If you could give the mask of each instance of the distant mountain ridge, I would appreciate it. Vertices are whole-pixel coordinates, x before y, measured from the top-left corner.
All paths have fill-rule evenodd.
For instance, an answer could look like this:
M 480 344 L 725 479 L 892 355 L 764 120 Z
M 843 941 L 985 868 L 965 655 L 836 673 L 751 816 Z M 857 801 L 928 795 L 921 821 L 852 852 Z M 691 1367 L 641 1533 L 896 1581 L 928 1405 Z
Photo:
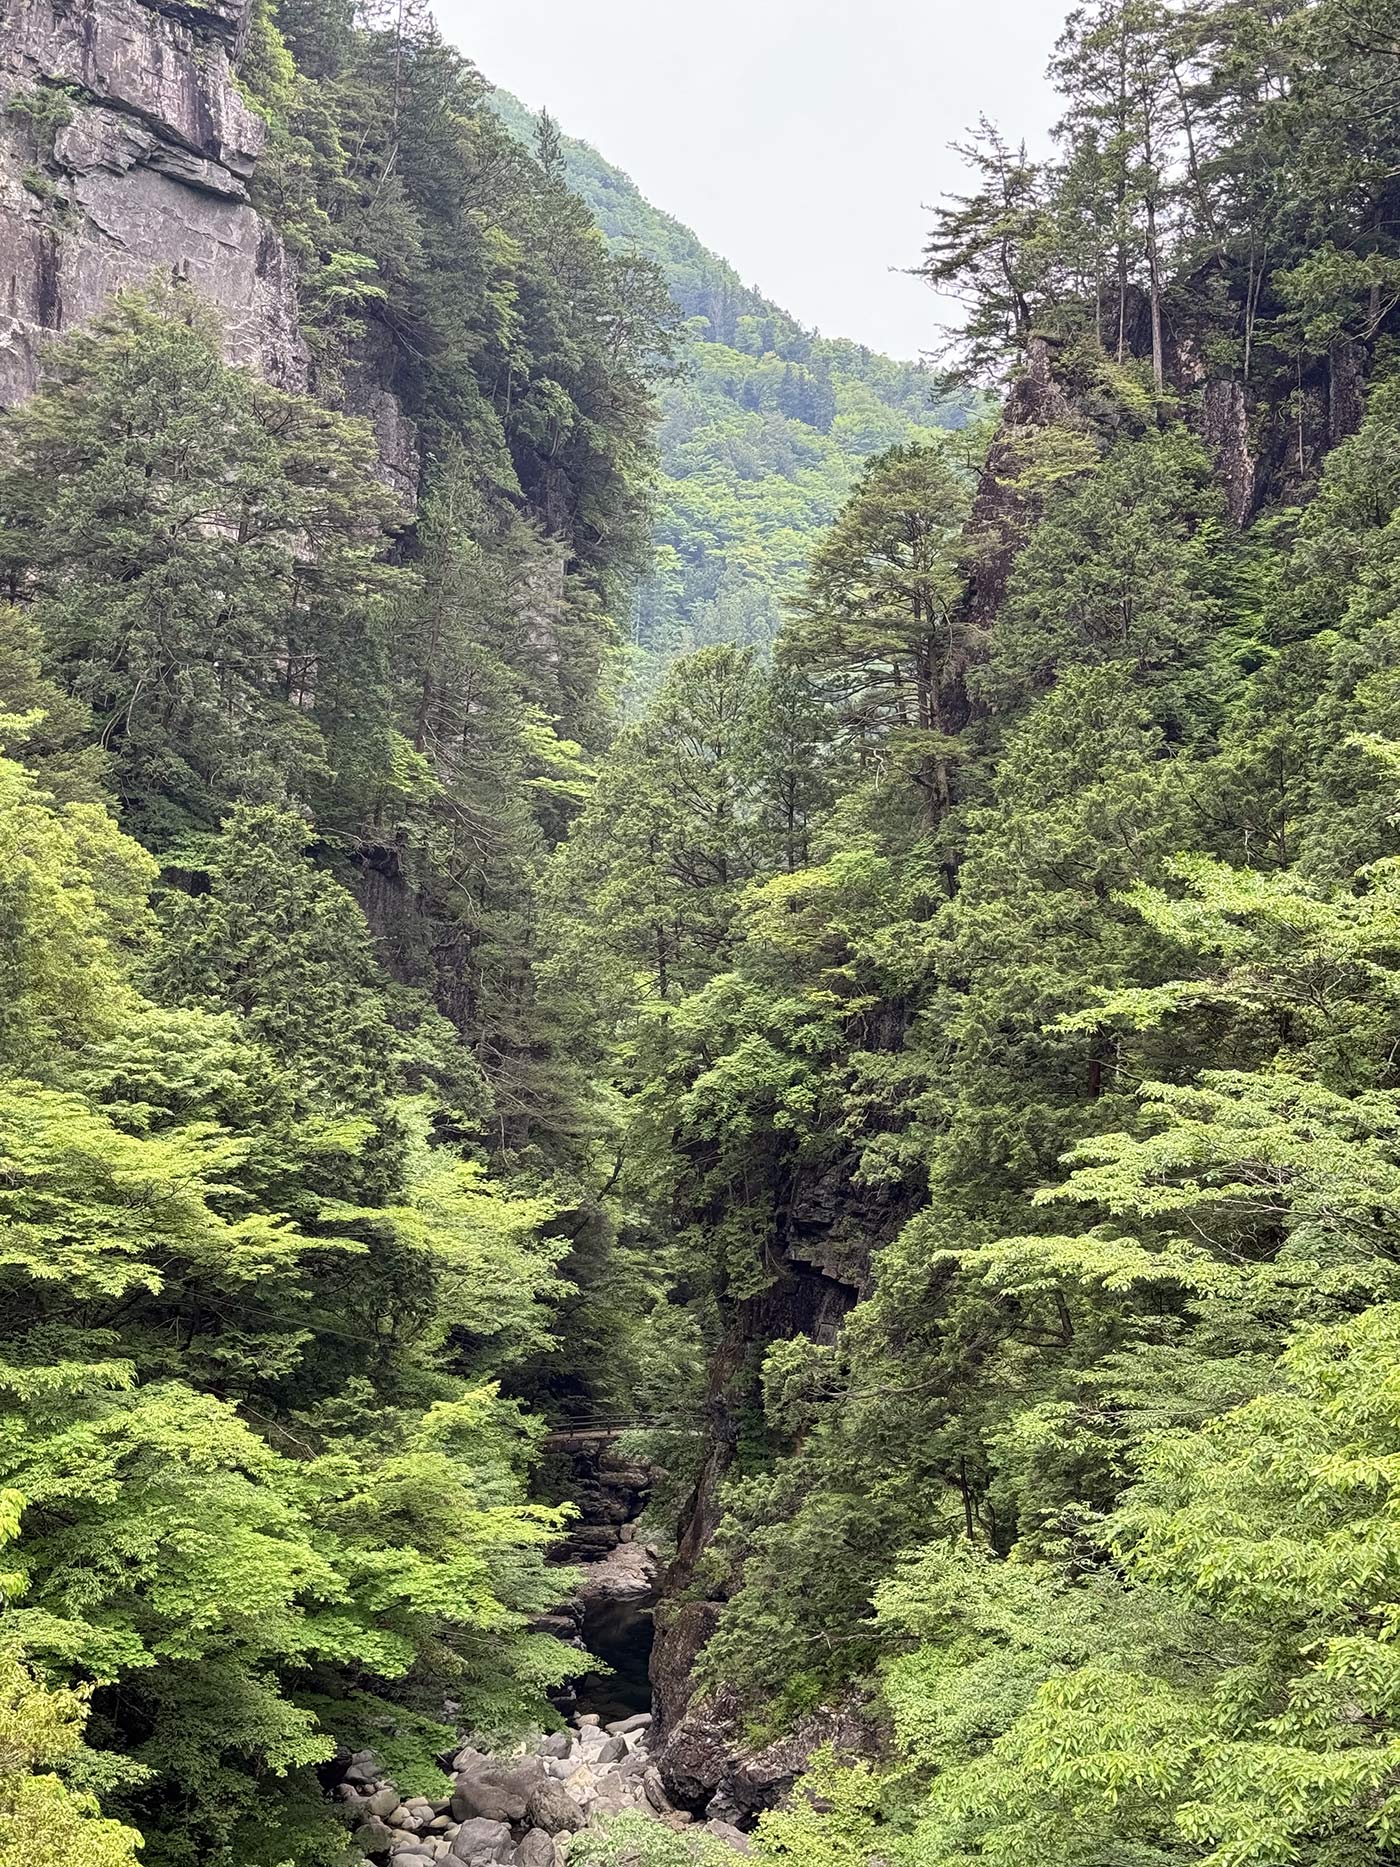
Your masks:
M 966 424 L 967 401 L 943 394 L 927 366 L 893 359 L 850 340 L 820 336 L 752 287 L 689 228 L 648 201 L 631 179 L 588 144 L 561 134 L 560 150 L 569 185 L 586 201 L 609 244 L 648 256 L 660 266 L 685 321 L 681 374 L 663 390 L 656 570 L 639 594 L 632 624 L 643 690 L 674 655 L 716 640 L 769 646 L 781 619 L 783 596 L 803 569 L 813 539 L 831 522 L 864 461 L 876 453 Z M 495 90 L 488 102 L 520 141 L 534 145 L 538 120 L 509 92 Z

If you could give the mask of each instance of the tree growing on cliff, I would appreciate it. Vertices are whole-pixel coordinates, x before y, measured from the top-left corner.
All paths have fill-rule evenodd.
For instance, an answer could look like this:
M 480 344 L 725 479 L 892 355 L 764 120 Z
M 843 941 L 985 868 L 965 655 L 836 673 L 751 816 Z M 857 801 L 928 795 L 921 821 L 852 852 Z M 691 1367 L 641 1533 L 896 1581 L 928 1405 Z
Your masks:
M 55 351 L 45 388 L 6 418 L 0 547 L 13 598 L 28 611 L 41 636 L 47 675 L 88 708 L 129 823 L 148 842 L 159 846 L 188 828 L 209 828 L 238 796 L 296 797 L 353 809 L 354 775 L 388 762 L 384 643 L 396 578 L 383 559 L 395 506 L 374 484 L 367 432 L 308 400 L 273 390 L 221 362 L 218 330 L 192 297 L 131 293 L 90 330 L 72 335 Z M 329 794 L 327 767 L 344 783 L 338 799 Z
M 887 764 L 919 789 L 930 823 L 938 824 L 952 800 L 950 760 L 956 756 L 955 739 L 966 719 L 965 682 L 970 650 L 958 611 L 964 583 L 959 540 L 971 499 L 967 479 L 944 447 L 898 447 L 870 463 L 837 521 L 819 546 L 781 647 L 784 665 L 800 670 L 837 719 L 843 753 L 860 770 Z

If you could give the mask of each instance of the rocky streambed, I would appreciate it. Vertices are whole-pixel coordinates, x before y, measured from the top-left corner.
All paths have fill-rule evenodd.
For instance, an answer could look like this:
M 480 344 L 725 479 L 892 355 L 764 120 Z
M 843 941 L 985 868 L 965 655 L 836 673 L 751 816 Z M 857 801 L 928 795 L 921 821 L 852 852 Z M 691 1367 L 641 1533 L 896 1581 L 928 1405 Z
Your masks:
M 505 1756 L 466 1745 L 452 1757 L 453 1789 L 449 1799 L 402 1798 L 373 1751 L 355 1754 L 336 1793 L 354 1822 L 353 1841 L 370 1860 L 401 1867 L 565 1867 L 579 1835 L 629 1811 L 678 1831 L 692 1831 L 728 1845 L 737 1858 L 749 1852 L 748 1837 L 722 1821 L 696 1822 L 689 1813 L 672 1807 L 649 1751 L 650 1714 L 640 1713 L 604 1724 L 598 1715 L 585 1713 L 563 1729 L 521 1745 Z
M 552 1448 L 567 1465 L 568 1492 L 580 1505 L 580 1518 L 558 1553 L 573 1570 L 574 1590 L 558 1610 L 537 1624 L 579 1649 L 580 1665 L 576 1682 L 554 1700 L 564 1727 L 494 1754 L 468 1738 L 442 1763 L 452 1776 L 452 1794 L 436 1798 L 402 1796 L 375 1752 L 362 1750 L 349 1759 L 335 1793 L 352 1824 L 353 1841 L 369 1861 L 399 1867 L 559 1867 L 588 1853 L 582 1838 L 624 1815 L 723 1843 L 739 1858 L 749 1852 L 749 1838 L 723 1818 L 724 1804 L 697 1816 L 671 1796 L 653 1755 L 648 1666 L 660 1573 L 657 1551 L 642 1539 L 638 1520 L 652 1482 L 650 1472 L 618 1451 L 609 1433 L 557 1433 Z

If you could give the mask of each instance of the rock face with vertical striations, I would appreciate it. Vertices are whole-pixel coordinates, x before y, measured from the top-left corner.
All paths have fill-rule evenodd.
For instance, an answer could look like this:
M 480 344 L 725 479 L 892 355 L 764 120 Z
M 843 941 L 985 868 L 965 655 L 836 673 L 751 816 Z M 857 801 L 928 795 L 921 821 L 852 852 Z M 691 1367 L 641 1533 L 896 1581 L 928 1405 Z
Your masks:
M 263 144 L 263 125 L 241 95 L 233 69 L 251 14 L 251 0 L 0 0 L 0 403 L 22 401 L 36 387 L 44 338 L 92 320 L 120 288 L 159 277 L 184 279 L 222 315 L 229 357 L 284 387 L 301 388 L 307 377 L 307 353 L 298 327 L 295 277 L 280 239 L 249 203 L 247 186 Z

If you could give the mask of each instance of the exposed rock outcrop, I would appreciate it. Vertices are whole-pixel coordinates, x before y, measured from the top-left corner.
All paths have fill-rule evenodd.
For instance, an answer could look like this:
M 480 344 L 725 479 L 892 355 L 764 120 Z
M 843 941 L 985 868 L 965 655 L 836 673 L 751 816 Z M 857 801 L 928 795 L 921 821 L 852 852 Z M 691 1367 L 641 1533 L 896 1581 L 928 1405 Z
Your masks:
M 309 359 L 298 327 L 296 279 L 280 239 L 248 202 L 248 183 L 263 145 L 263 125 L 241 95 L 232 66 L 251 12 L 251 0 L 0 0 L 0 403 L 23 400 L 36 387 L 44 338 L 92 319 L 122 287 L 160 276 L 182 278 L 218 310 L 226 327 L 229 358 L 288 388 L 304 387 Z
M 901 1195 L 852 1187 L 849 1162 L 791 1188 L 782 1219 L 770 1286 L 730 1310 L 723 1339 L 712 1360 L 705 1453 L 697 1481 L 682 1514 L 676 1554 L 662 1585 L 651 1666 L 655 1722 L 653 1747 L 659 1777 L 668 1795 L 680 1806 L 721 1819 L 746 1821 L 783 1800 L 811 1752 L 825 1741 L 855 1744 L 858 1720 L 834 1713 L 840 1731 L 820 1719 L 776 1745 L 755 1749 L 746 1737 L 739 1705 L 724 1695 L 706 1701 L 695 1693 L 695 1664 L 716 1627 L 729 1583 L 706 1586 L 702 1560 L 719 1524 L 721 1487 L 736 1455 L 742 1414 L 751 1405 L 758 1358 L 769 1344 L 802 1335 L 818 1343 L 834 1341 L 846 1314 L 867 1290 L 872 1252 L 896 1232 L 909 1213 Z
M 1030 507 L 1015 483 L 1026 432 L 1071 424 L 1073 407 L 1055 373 L 1056 347 L 1046 336 L 1031 337 L 1024 369 L 1007 394 L 999 427 L 983 466 L 967 529 L 970 571 L 968 622 L 978 629 L 989 627 L 1005 597 L 1008 580 L 1028 524 Z
M 1248 402 L 1243 384 L 1232 378 L 1220 378 L 1206 382 L 1201 391 L 1201 435 L 1214 461 L 1231 516 L 1237 525 L 1243 525 L 1254 511 L 1258 466 L 1251 444 Z
M 784 1803 L 815 1753 L 827 1745 L 846 1756 L 869 1750 L 869 1728 L 855 1706 L 823 1709 L 801 1720 L 792 1732 L 759 1747 L 745 1740 L 741 1705 L 735 1697 L 723 1692 L 707 1702 L 692 1705 L 667 1736 L 658 1753 L 659 1770 L 668 1793 L 689 1808 L 703 1813 L 706 1819 L 749 1824 L 760 1814 Z
M 373 1751 L 360 1751 L 348 1760 L 337 1795 L 362 1855 L 400 1867 L 565 1867 L 573 1836 L 625 1814 L 725 1842 L 738 1857 L 748 1852 L 748 1837 L 718 1815 L 701 1824 L 670 1803 L 648 1754 L 650 1716 L 641 1713 L 603 1726 L 595 1715 L 584 1716 L 565 1729 L 520 1746 L 509 1755 L 492 1754 L 469 1743 L 443 1762 L 453 1773 L 451 1797 L 402 1799 Z
M 368 422 L 375 436 L 380 462 L 380 479 L 407 504 L 417 503 L 421 462 L 418 425 L 405 414 L 397 398 L 386 385 L 391 376 L 391 361 L 384 349 L 366 339 L 341 370 L 341 401 L 347 413 Z

